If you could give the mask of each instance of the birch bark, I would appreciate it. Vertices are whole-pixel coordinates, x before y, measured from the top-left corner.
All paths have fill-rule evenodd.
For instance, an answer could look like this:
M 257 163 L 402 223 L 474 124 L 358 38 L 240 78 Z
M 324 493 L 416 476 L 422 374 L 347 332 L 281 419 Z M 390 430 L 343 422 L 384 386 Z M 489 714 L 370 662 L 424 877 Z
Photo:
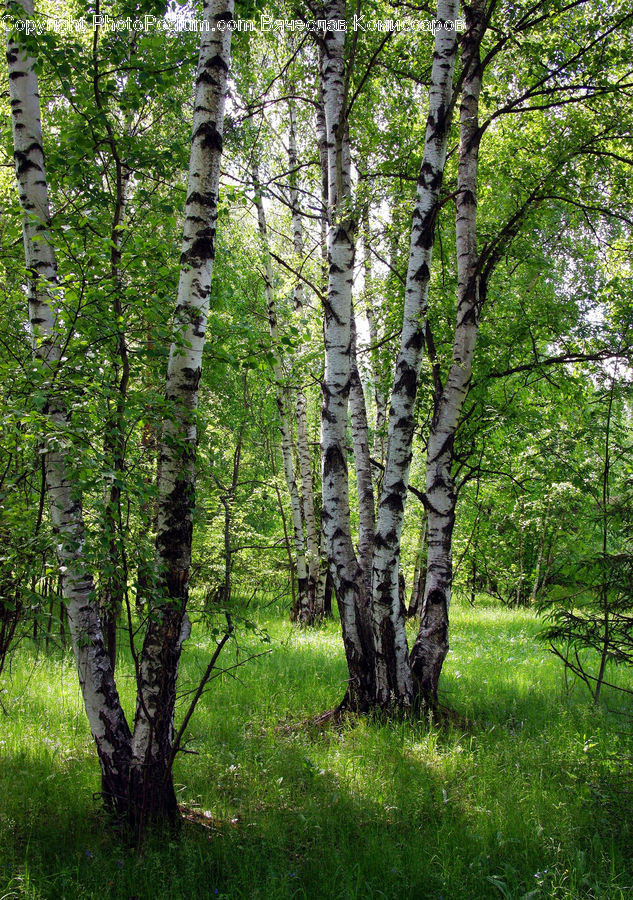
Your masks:
M 373 701 L 373 665 L 366 576 L 356 558 L 351 533 L 346 438 L 346 432 L 351 370 L 351 349 L 352 289 L 355 248 L 355 229 L 352 215 L 351 168 L 346 103 L 345 31 L 331 30 L 321 38 L 320 75 L 325 116 L 328 184 L 328 225 L 327 236 L 328 274 L 327 297 L 324 308 L 325 373 L 322 388 L 323 394 L 321 438 L 322 452 L 323 529 L 340 613 L 344 643 L 350 678 L 344 704 L 356 710 L 368 709 Z M 325 0 L 322 16 L 331 21 L 345 20 L 345 0 Z
M 267 314 L 273 357 L 273 375 L 279 420 L 284 477 L 290 499 L 298 593 L 297 600 L 299 622 L 306 624 L 311 618 L 310 599 L 308 593 L 308 573 L 307 569 L 301 505 L 295 474 L 292 449 L 290 407 L 288 386 L 285 382 L 281 359 L 277 315 L 274 291 L 274 276 L 268 243 L 268 234 L 257 165 L 253 167 L 254 202 L 257 210 L 258 226 L 264 258 L 264 280 Z
M 374 284 L 372 276 L 371 249 L 370 251 L 371 235 L 369 216 L 369 209 L 367 206 L 363 212 L 362 229 L 365 306 L 365 313 L 367 320 L 369 332 L 371 373 L 373 381 L 374 393 L 375 413 L 373 443 L 373 457 L 382 467 L 384 464 L 386 421 L 386 392 L 382 383 L 378 346 L 377 307 Z M 376 481 L 379 490 L 383 478 L 377 476 Z
M 429 708 L 436 708 L 439 676 L 448 648 L 448 619 L 452 580 L 452 539 L 456 501 L 452 476 L 453 443 L 472 373 L 473 359 L 481 309 L 480 283 L 477 252 L 476 213 L 478 155 L 481 136 L 478 121 L 479 98 L 483 74 L 479 52 L 485 25 L 485 0 L 475 0 L 466 10 L 467 29 L 462 42 L 463 76 L 462 99 L 460 109 L 460 143 L 456 205 L 456 229 L 458 276 L 458 293 L 457 314 L 451 364 L 445 385 L 436 398 L 427 449 L 426 489 L 428 525 L 427 576 L 419 631 L 411 655 L 411 669 L 416 680 L 421 702 Z
M 171 346 L 165 395 L 171 412 L 165 420 L 160 450 L 158 501 L 157 555 L 161 573 L 162 596 L 152 601 L 139 668 L 139 678 L 130 783 L 132 800 L 149 818 L 178 815 L 171 771 L 177 675 L 182 644 L 188 633 L 186 614 L 195 494 L 196 410 L 208 311 L 211 279 L 214 258 L 224 110 L 230 59 L 231 30 L 226 24 L 233 18 L 233 0 L 204 0 L 203 17 L 210 30 L 202 31 L 195 87 L 192 136 L 175 320 L 176 337 Z
M 300 467 L 302 504 L 306 535 L 307 595 L 310 621 L 323 614 L 322 605 L 318 599 L 320 564 L 319 531 L 316 522 L 312 473 L 312 463 L 308 438 L 307 415 L 307 404 L 304 388 L 299 376 L 296 392 L 297 445 Z M 289 101 L 289 132 L 288 149 L 289 179 L 295 268 L 302 266 L 304 250 L 303 228 L 298 186 L 298 158 L 296 138 L 296 109 L 293 101 Z M 293 302 L 295 311 L 299 312 L 304 307 L 304 290 L 302 280 L 297 280 L 293 290 Z M 300 354 L 300 346 L 296 353 Z
M 9 36 L 7 51 L 15 164 L 20 203 L 23 211 L 23 236 L 28 282 L 28 302 L 33 354 L 44 379 L 42 388 L 47 400 L 44 409 L 50 425 L 44 454 L 46 483 L 53 527 L 58 539 L 57 552 L 60 565 L 62 591 L 66 603 L 75 659 L 86 712 L 99 757 L 102 775 L 102 790 L 106 804 L 118 809 L 124 807 L 127 797 L 130 754 L 130 731 L 121 707 L 109 658 L 106 652 L 92 578 L 84 563 L 84 524 L 81 500 L 72 488 L 71 460 L 65 437 L 71 426 L 69 414 L 56 380 L 63 363 L 62 355 L 63 327 L 60 322 L 62 295 L 58 281 L 56 255 L 51 241 L 49 200 L 42 140 L 36 61 Z M 33 0 L 24 0 L 22 7 L 27 18 L 33 15 Z
M 365 589 L 369 595 L 375 524 L 375 508 L 369 444 L 369 431 L 365 397 L 357 361 L 357 336 L 354 312 L 352 307 L 351 325 L 350 366 L 350 405 L 352 440 L 356 478 L 356 486 L 358 501 L 359 522 L 358 535 L 358 560 L 365 579 Z
M 387 453 L 376 531 L 372 578 L 373 624 L 376 674 L 376 703 L 382 706 L 398 705 L 406 708 L 413 704 L 414 692 L 406 636 L 399 595 L 399 562 L 400 544 L 412 452 L 415 404 L 424 343 L 424 331 L 437 211 L 446 157 L 447 142 L 452 113 L 453 77 L 457 46 L 455 29 L 438 28 L 436 32 L 425 143 L 412 225 L 401 343 L 390 401 Z M 437 10 L 438 20 L 456 20 L 459 0 L 439 0 Z

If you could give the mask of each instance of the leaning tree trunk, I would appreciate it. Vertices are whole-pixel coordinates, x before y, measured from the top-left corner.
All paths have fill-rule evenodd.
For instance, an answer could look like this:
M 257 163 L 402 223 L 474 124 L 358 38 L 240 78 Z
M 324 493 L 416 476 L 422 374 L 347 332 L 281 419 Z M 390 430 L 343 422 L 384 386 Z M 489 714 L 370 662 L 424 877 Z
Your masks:
M 343 704 L 360 711 L 369 708 L 373 701 L 373 665 L 367 589 L 367 573 L 363 572 L 354 550 L 351 532 L 346 434 L 351 369 L 350 365 L 353 269 L 355 250 L 355 225 L 352 217 L 351 168 L 348 126 L 346 114 L 345 31 L 327 31 L 321 39 L 320 72 L 325 118 L 325 142 L 327 150 L 328 194 L 328 219 L 327 242 L 328 281 L 324 312 L 325 367 L 321 427 L 322 459 L 323 526 L 340 615 L 349 675 L 348 689 Z M 345 0 L 327 0 L 323 7 L 323 17 L 336 21 L 345 19 Z
M 458 279 L 457 317 L 451 364 L 446 383 L 437 396 L 427 447 L 426 491 L 428 524 L 427 576 L 419 632 L 411 654 L 411 666 L 422 705 L 432 709 L 436 708 L 439 677 L 448 648 L 448 619 L 452 581 L 452 541 L 456 500 L 452 475 L 453 443 L 472 373 L 473 359 L 483 297 L 480 293 L 476 230 L 477 164 L 481 136 L 478 123 L 478 108 L 483 72 L 479 57 L 479 49 L 485 26 L 485 2 L 475 0 L 467 10 L 467 28 L 461 48 L 464 72 L 460 113 L 460 143 L 456 205 L 456 228 Z
M 208 311 L 215 243 L 224 109 L 230 60 L 231 28 L 218 29 L 218 22 L 231 22 L 233 13 L 233 0 L 204 0 L 203 16 L 211 28 L 202 32 L 195 88 L 192 134 L 175 323 L 177 335 L 171 347 L 167 373 L 166 396 L 169 411 L 163 426 L 158 493 L 157 557 L 160 570 L 160 595 L 152 601 L 140 663 L 130 782 L 131 808 L 138 819 L 177 816 L 177 807 L 172 775 L 176 683 L 182 643 L 189 631 L 186 615 L 195 498 L 196 410 Z
M 456 54 L 456 33 L 454 29 L 439 28 L 436 32 L 425 143 L 412 225 L 401 342 L 390 401 L 387 454 L 376 531 L 372 578 L 373 624 L 376 673 L 376 703 L 384 707 L 395 705 L 410 708 L 415 698 L 399 592 L 399 567 L 400 545 L 410 468 L 414 427 L 414 411 L 424 344 L 424 321 L 426 313 L 436 221 L 452 112 L 453 76 Z M 437 16 L 439 20 L 456 20 L 459 0 L 438 0 Z
M 267 315 L 273 355 L 273 375 L 278 413 L 284 475 L 290 501 L 297 582 L 297 613 L 299 622 L 306 624 L 311 620 L 311 607 L 308 589 L 308 577 L 301 505 L 295 473 L 292 448 L 290 405 L 288 387 L 285 383 L 282 365 L 273 279 L 273 272 L 268 241 L 268 235 L 260 181 L 257 166 L 253 167 L 254 202 L 257 210 L 258 225 L 265 265 L 264 274 L 264 281 Z
M 58 540 L 57 551 L 75 658 L 85 707 L 101 765 L 103 795 L 107 805 L 117 809 L 124 808 L 127 800 L 130 753 L 130 731 L 121 707 L 109 658 L 106 652 L 92 578 L 84 561 L 84 525 L 81 501 L 73 490 L 71 456 L 66 443 L 71 424 L 59 378 L 63 366 L 62 353 L 64 339 L 60 310 L 63 300 L 57 277 L 57 264 L 50 234 L 50 212 L 42 138 L 36 62 L 10 37 L 7 49 L 15 166 L 23 217 L 23 233 L 28 285 L 29 316 L 33 354 L 43 378 L 42 390 L 46 398 L 44 410 L 49 427 L 45 448 L 45 475 L 53 528 Z M 27 16 L 33 15 L 32 0 L 24 0 L 23 9 Z

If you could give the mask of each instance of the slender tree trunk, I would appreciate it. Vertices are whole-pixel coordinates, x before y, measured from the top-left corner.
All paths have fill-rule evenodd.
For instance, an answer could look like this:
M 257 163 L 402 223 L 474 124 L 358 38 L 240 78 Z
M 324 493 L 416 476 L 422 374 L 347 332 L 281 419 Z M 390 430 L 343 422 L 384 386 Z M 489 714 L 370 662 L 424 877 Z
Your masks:
M 365 284 L 365 310 L 369 331 L 371 374 L 373 382 L 374 392 L 375 416 L 372 455 L 383 467 L 386 441 L 386 406 L 387 396 L 382 383 L 379 352 L 378 347 L 377 307 L 372 274 L 371 253 L 370 249 L 371 235 L 369 216 L 369 210 L 367 206 L 363 212 L 362 230 L 363 252 L 363 261 Z M 378 474 L 376 483 L 381 483 L 382 479 Z M 377 472 L 381 473 L 382 469 L 378 467 Z
M 37 76 L 35 70 L 36 60 L 25 53 L 15 41 L 9 39 L 7 51 L 15 163 L 20 202 L 23 212 L 23 233 L 28 282 L 29 317 L 34 358 L 46 379 L 42 387 L 46 397 L 45 411 L 51 432 L 45 456 L 46 484 L 62 577 L 62 589 L 67 608 L 71 636 L 85 708 L 100 760 L 105 803 L 115 808 L 124 808 L 127 800 L 130 753 L 130 731 L 121 707 L 109 659 L 105 649 L 92 578 L 84 563 L 84 525 L 81 501 L 73 489 L 70 454 L 60 437 L 71 430 L 70 419 L 58 381 L 62 365 L 62 325 L 59 317 L 62 298 L 57 276 L 57 264 L 50 236 L 50 214 L 45 163 L 43 151 Z M 27 17 L 33 14 L 32 0 L 24 0 L 23 8 Z
M 307 402 L 300 374 L 296 394 L 297 443 L 301 478 L 302 505 L 306 534 L 307 596 L 310 621 L 322 614 L 317 596 L 319 583 L 320 563 L 319 533 L 315 513 L 312 462 L 308 438 L 307 415 Z M 289 118 L 290 122 L 288 146 L 289 179 L 295 268 L 299 268 L 303 262 L 304 247 L 302 219 L 298 186 L 298 158 L 296 142 L 296 108 L 292 99 L 289 103 Z M 293 304 L 296 313 L 302 312 L 304 305 L 304 290 L 302 281 L 298 278 L 293 289 Z M 297 357 L 302 352 L 298 346 Z
M 539 546 L 534 576 L 530 600 L 532 606 L 536 603 L 541 585 L 541 576 L 543 563 L 545 559 L 545 551 L 547 540 L 547 536 L 550 518 L 551 502 L 551 492 L 548 497 L 543 517 L 539 541 Z
M 106 646 L 113 670 L 115 671 L 117 626 L 127 589 L 126 555 L 121 517 L 122 482 L 125 476 L 125 409 L 130 373 L 129 355 L 123 321 L 122 286 L 120 269 L 121 253 L 121 226 L 124 215 L 128 177 L 123 168 L 114 136 L 111 135 L 116 171 L 116 187 L 115 206 L 110 237 L 111 243 L 111 275 L 113 296 L 112 307 L 116 324 L 116 349 L 118 360 L 114 367 L 116 390 L 111 413 L 106 423 L 105 440 L 105 452 L 106 464 L 113 474 L 105 502 L 105 521 L 110 573 L 107 579 L 103 607 L 103 618 Z
M 404 618 L 401 614 L 399 591 L 399 566 L 400 544 L 412 454 L 415 404 L 424 343 L 424 321 L 426 313 L 438 203 L 446 158 L 446 148 L 452 113 L 453 76 L 456 54 L 456 31 L 439 27 L 436 33 L 425 144 L 412 225 L 401 342 L 390 401 L 387 455 L 377 522 L 372 580 L 373 618 L 376 670 L 376 702 L 381 706 L 398 705 L 407 708 L 413 704 L 413 683 L 409 661 Z M 439 0 L 437 11 L 439 20 L 456 20 L 458 0 Z
M 424 517 L 420 526 L 417 545 L 413 580 L 407 617 L 412 618 L 419 614 L 423 597 L 426 574 L 427 538 L 427 519 L 426 512 L 424 512 Z
M 284 476 L 290 500 L 292 526 L 298 590 L 298 620 L 304 625 L 311 620 L 310 598 L 308 592 L 308 572 L 307 568 L 301 504 L 296 480 L 292 449 L 289 391 L 285 380 L 282 366 L 274 290 L 274 277 L 268 243 L 267 227 L 257 166 L 253 168 L 254 202 L 257 210 L 258 224 L 265 264 L 264 281 L 268 322 L 274 359 L 273 372 L 281 438 L 281 445 Z
M 602 564 L 600 594 L 602 609 L 602 646 L 599 670 L 595 685 L 593 700 L 596 705 L 599 701 L 607 663 L 611 641 L 611 623 L 607 567 L 609 530 L 608 525 L 609 507 L 610 503 L 611 429 L 618 360 L 612 376 L 608 400 L 604 447 L 604 459 L 602 475 L 602 511 L 601 519 L 602 541 Z
M 472 373 L 473 358 L 481 309 L 480 280 L 477 268 L 476 206 L 478 153 L 481 136 L 478 125 L 478 109 L 482 78 L 479 49 L 485 26 L 485 0 L 475 0 L 466 10 L 467 28 L 461 47 L 464 71 L 460 115 L 460 148 L 456 205 L 456 228 L 458 271 L 458 293 L 457 316 L 451 364 L 446 383 L 436 400 L 427 449 L 426 491 L 428 524 L 428 552 L 426 585 L 419 632 L 411 654 L 411 666 L 421 702 L 428 708 L 437 707 L 437 689 L 442 666 L 448 649 L 448 619 L 452 581 L 452 536 L 455 518 L 455 495 L 452 476 L 453 443 Z
M 308 438 L 307 423 L 307 407 L 305 393 L 301 385 L 297 388 L 296 403 L 297 433 L 297 445 L 301 475 L 303 516 L 305 521 L 306 531 L 307 598 L 311 621 L 323 613 L 319 611 L 317 598 L 320 573 L 320 563 L 319 532 L 316 519 L 314 503 L 314 493 L 312 475 L 312 463 Z
M 121 516 L 122 483 L 125 477 L 125 411 L 130 373 L 130 367 L 122 301 L 123 289 L 121 273 L 121 227 L 124 220 L 128 187 L 131 171 L 123 164 L 117 138 L 101 95 L 98 48 L 99 44 L 99 29 L 95 27 L 93 37 L 93 89 L 95 102 L 104 123 L 114 171 L 114 207 L 110 232 L 110 271 L 112 306 L 116 344 L 113 372 L 116 387 L 114 397 L 105 423 L 104 452 L 106 468 L 112 473 L 110 488 L 106 491 L 104 524 L 110 574 L 106 579 L 102 610 L 102 618 L 107 651 L 114 671 L 116 659 L 117 626 L 127 589 L 126 557 Z
M 320 43 L 321 82 L 325 115 L 328 183 L 328 227 L 327 234 L 328 278 L 327 297 L 324 307 L 325 368 L 321 426 L 323 507 L 322 518 L 331 570 L 335 585 L 349 674 L 348 690 L 344 703 L 355 710 L 368 709 L 373 700 L 373 670 L 367 573 L 363 572 L 354 550 L 351 531 L 346 439 L 346 432 L 351 370 L 350 366 L 353 270 L 355 250 L 355 226 L 352 217 L 351 166 L 346 104 L 345 31 L 326 31 Z M 322 14 L 327 20 L 345 20 L 345 0 L 325 0 Z
M 327 546 L 324 532 L 322 526 L 320 534 L 320 563 L 319 578 L 317 588 L 315 612 L 317 616 L 328 617 L 332 617 L 332 603 L 333 583 L 327 553 Z
M 321 271 L 321 282 L 323 293 L 327 293 L 328 275 L 327 226 L 328 218 L 328 183 L 329 179 L 328 164 L 327 127 L 323 94 L 323 80 L 320 73 L 323 67 L 323 49 L 319 43 L 318 48 L 319 69 L 318 94 L 315 117 L 315 124 L 321 176 L 321 204 L 320 227 Z M 332 615 L 332 596 L 334 588 L 328 553 L 328 548 L 323 519 L 321 515 L 320 548 L 321 565 L 316 600 L 316 610 L 322 609 L 324 616 L 328 617 Z
M 195 88 L 193 123 L 175 323 L 177 338 L 171 346 L 167 375 L 166 396 L 169 410 L 162 432 L 158 494 L 157 554 L 160 573 L 160 595 L 151 603 L 138 675 L 139 679 L 130 782 L 131 802 L 140 819 L 177 816 L 177 807 L 171 770 L 177 676 L 182 645 L 190 630 L 186 616 L 195 496 L 196 410 L 208 311 L 212 270 L 214 258 L 224 109 L 230 58 L 230 27 L 218 28 L 218 22 L 230 23 L 233 15 L 233 0 L 204 0 L 203 19 L 211 24 L 209 31 L 202 31 Z
M 519 524 L 518 570 L 518 573 L 514 605 L 517 607 L 523 606 L 523 590 L 525 578 L 525 527 L 523 523 L 523 514 L 524 510 L 522 500 L 520 506 L 521 514 Z
M 356 478 L 359 518 L 358 541 L 358 557 L 361 569 L 367 578 L 366 591 L 370 591 L 369 576 L 371 572 L 375 525 L 375 509 L 369 445 L 369 430 L 364 392 L 357 362 L 357 339 L 354 312 L 352 308 L 351 326 L 350 369 L 350 395 L 349 400 L 351 419 L 352 440 Z

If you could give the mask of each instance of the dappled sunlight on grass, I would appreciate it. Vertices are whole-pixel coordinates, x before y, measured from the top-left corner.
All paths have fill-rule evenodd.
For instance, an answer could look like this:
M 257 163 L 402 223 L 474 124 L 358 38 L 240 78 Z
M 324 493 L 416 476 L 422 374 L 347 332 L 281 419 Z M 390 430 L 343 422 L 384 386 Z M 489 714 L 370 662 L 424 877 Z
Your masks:
M 347 675 L 337 623 L 301 630 L 276 617 L 265 621 L 270 645 L 251 633 L 221 658 L 224 668 L 271 648 L 270 652 L 213 680 L 187 732 L 186 754 L 179 755 L 175 771 L 179 800 L 188 813 L 180 835 L 147 837 L 143 856 L 138 859 L 117 831 L 109 828 L 93 795 L 99 788 L 96 758 L 82 711 L 72 665 L 66 656 L 39 661 L 35 671 L 26 647 L 15 661 L 0 746 L 0 895 L 41 897 L 166 898 L 206 897 L 241 898 L 468 898 L 623 898 L 633 895 L 629 821 L 632 739 L 622 719 L 590 707 L 581 693 L 564 694 L 560 668 L 534 638 L 539 626 L 528 612 L 453 606 L 451 648 L 442 685 L 442 702 L 460 714 L 448 725 L 349 717 L 315 724 L 315 717 L 341 700 Z M 213 647 L 196 634 L 183 657 L 182 690 L 200 674 Z M 120 661 L 122 676 L 131 672 L 124 651 Z M 133 679 L 121 678 L 128 703 Z

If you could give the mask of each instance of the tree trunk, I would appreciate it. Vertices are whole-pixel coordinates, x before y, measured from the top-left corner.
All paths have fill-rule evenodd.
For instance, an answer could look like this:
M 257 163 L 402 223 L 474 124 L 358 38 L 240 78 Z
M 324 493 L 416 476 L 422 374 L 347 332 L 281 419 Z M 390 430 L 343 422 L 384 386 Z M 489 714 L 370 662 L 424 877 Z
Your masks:
M 328 273 L 327 297 L 324 307 L 325 373 L 322 389 L 323 395 L 321 438 L 322 456 L 323 526 L 341 620 L 343 637 L 349 673 L 349 682 L 344 704 L 356 710 L 368 709 L 373 701 L 373 667 L 369 611 L 368 580 L 356 557 L 351 534 L 346 436 L 350 375 L 352 288 L 355 247 L 355 229 L 352 217 L 351 170 L 348 124 L 346 116 L 345 31 L 325 32 L 320 43 L 321 82 L 325 115 L 328 183 L 328 222 L 327 239 Z M 345 0 L 326 0 L 322 15 L 329 20 L 345 20 Z
M 298 621 L 303 624 L 309 623 L 312 615 L 308 590 L 308 577 L 301 505 L 295 474 L 292 449 L 290 408 L 288 387 L 285 381 L 282 366 L 273 280 L 274 276 L 268 244 L 267 228 L 257 165 L 253 169 L 254 201 L 257 211 L 259 233 L 265 262 L 264 280 L 267 314 L 273 357 L 273 374 L 279 420 L 284 477 L 290 500 L 297 581 Z
M 356 353 L 357 347 L 356 330 L 354 312 L 352 308 L 351 324 L 350 369 L 350 404 L 352 439 L 356 477 L 359 519 L 358 540 L 358 557 L 361 568 L 367 577 L 366 591 L 370 591 L 369 575 L 371 571 L 375 525 L 375 509 L 369 445 L 369 431 L 364 391 L 359 372 Z
M 548 496 L 540 531 L 538 553 L 536 563 L 530 600 L 530 605 L 534 606 L 537 600 L 539 591 L 541 584 L 541 571 L 545 557 L 545 550 L 550 517 L 550 512 L 552 495 L 551 492 Z
M 412 618 L 418 615 L 420 611 L 423 596 L 426 577 L 427 537 L 427 517 L 425 510 L 423 520 L 420 526 L 417 545 L 413 580 L 407 617 Z
M 474 0 L 474 4 L 466 9 L 467 27 L 461 46 L 464 72 L 460 113 L 460 148 L 456 205 L 456 229 L 458 272 L 458 293 L 457 316 L 451 364 L 445 386 L 436 397 L 427 450 L 426 492 L 428 523 L 428 553 L 426 585 L 419 632 L 411 654 L 411 665 L 420 701 L 427 708 L 436 709 L 439 677 L 448 648 L 448 619 L 452 581 L 452 537 L 455 518 L 455 495 L 452 476 L 453 443 L 472 373 L 473 358 L 483 296 L 480 292 L 480 279 L 477 269 L 476 204 L 478 151 L 481 137 L 478 125 L 478 109 L 482 78 L 479 49 L 485 26 L 485 5 L 483 0 Z
M 59 315 L 62 298 L 57 276 L 57 264 L 50 236 L 50 214 L 42 138 L 37 77 L 35 70 L 36 60 L 25 53 L 15 41 L 9 39 L 7 50 L 15 163 L 20 202 L 23 212 L 23 232 L 28 284 L 29 316 L 33 354 L 45 379 L 41 389 L 47 398 L 44 412 L 47 416 L 50 430 L 46 445 L 45 472 L 53 528 L 58 540 L 57 550 L 74 652 L 85 708 L 101 764 L 103 794 L 106 804 L 116 809 L 124 807 L 127 801 L 130 754 L 130 731 L 121 707 L 109 659 L 106 653 L 92 578 L 84 563 L 84 527 L 82 505 L 73 489 L 70 454 L 61 437 L 72 429 L 63 394 L 55 384 L 55 377 L 62 365 L 63 328 Z M 23 8 L 28 17 L 33 15 L 32 0 L 24 0 Z
M 306 534 L 307 593 L 309 616 L 309 622 L 323 614 L 317 597 L 319 584 L 320 562 L 319 532 L 315 514 L 312 463 L 308 438 L 306 397 L 303 385 L 300 380 L 296 392 L 297 446 L 301 479 L 302 508 Z M 303 262 L 304 248 L 302 219 L 298 186 L 298 159 L 296 141 L 296 111 L 294 101 L 290 100 L 289 105 L 289 129 L 288 152 L 290 196 L 291 205 L 294 263 L 294 268 L 299 270 Z M 304 306 L 304 290 L 302 281 L 297 279 L 293 291 L 293 303 L 295 312 L 300 313 Z M 302 348 L 297 347 L 297 358 Z
M 436 33 L 425 143 L 412 225 L 401 343 L 390 400 L 387 454 L 376 531 L 372 579 L 373 621 L 376 668 L 376 702 L 381 706 L 397 705 L 407 708 L 413 704 L 413 683 L 409 661 L 404 618 L 401 614 L 398 579 L 401 536 L 411 462 L 415 404 L 424 343 L 424 320 L 426 313 L 438 203 L 446 158 L 446 148 L 452 113 L 453 77 L 456 53 L 456 31 L 439 27 Z M 458 7 L 457 0 L 439 0 L 438 20 L 456 20 Z
M 299 385 L 296 396 L 297 442 L 301 476 L 303 515 L 306 527 L 307 600 L 311 621 L 322 614 L 317 597 L 321 564 L 319 542 L 319 532 L 315 515 L 311 457 L 308 437 L 306 399 L 303 386 Z
M 195 414 L 214 249 L 223 113 L 229 57 L 230 30 L 202 32 L 196 88 L 189 184 L 187 195 L 176 322 L 188 351 L 175 341 L 170 354 L 166 394 L 172 413 L 165 423 L 161 456 L 157 550 L 162 579 L 160 596 L 153 599 L 138 671 L 137 710 L 133 737 L 120 705 L 110 660 L 106 652 L 92 578 L 84 563 L 84 527 L 81 501 L 73 487 L 69 454 L 59 437 L 71 430 L 70 418 L 54 377 L 62 365 L 61 292 L 57 282 L 57 265 L 50 237 L 50 213 L 43 151 L 35 60 L 10 39 L 7 50 L 16 172 L 22 209 L 31 335 L 34 356 L 47 379 L 42 386 L 50 428 L 45 457 L 46 481 L 72 641 L 85 708 L 100 760 L 105 804 L 139 822 L 150 817 L 175 816 L 177 809 L 171 774 L 175 687 L 182 641 L 187 637 L 186 607 L 194 498 Z M 232 0 L 217 0 L 212 9 L 206 4 L 203 15 L 212 22 L 232 19 Z M 33 15 L 32 0 L 24 0 L 25 14 Z
M 234 0 L 205 0 L 203 18 L 210 23 L 209 31 L 202 31 L 195 88 L 193 123 L 175 323 L 177 337 L 171 345 L 167 374 L 166 395 L 169 411 L 164 424 L 160 452 L 158 499 L 157 555 L 161 578 L 159 594 L 152 600 L 139 668 L 136 716 L 132 744 L 133 756 L 130 779 L 131 807 L 140 824 L 146 818 L 176 817 L 177 811 L 171 768 L 177 676 L 182 645 L 191 630 L 186 615 L 195 497 L 196 411 L 214 257 L 224 109 L 230 58 L 231 28 L 219 29 L 216 23 L 232 21 Z
M 371 253 L 370 249 L 371 235 L 369 216 L 369 208 L 365 207 L 363 214 L 362 229 L 365 307 L 365 314 L 367 319 L 369 332 L 371 374 L 373 382 L 374 392 L 375 415 L 372 453 L 375 460 L 383 467 L 386 439 L 386 405 L 387 397 L 382 381 L 378 343 L 379 339 L 376 319 L 377 313 L 375 291 L 372 276 Z M 382 478 L 377 475 L 377 484 L 381 484 Z M 382 468 L 378 468 L 377 472 L 382 472 Z

